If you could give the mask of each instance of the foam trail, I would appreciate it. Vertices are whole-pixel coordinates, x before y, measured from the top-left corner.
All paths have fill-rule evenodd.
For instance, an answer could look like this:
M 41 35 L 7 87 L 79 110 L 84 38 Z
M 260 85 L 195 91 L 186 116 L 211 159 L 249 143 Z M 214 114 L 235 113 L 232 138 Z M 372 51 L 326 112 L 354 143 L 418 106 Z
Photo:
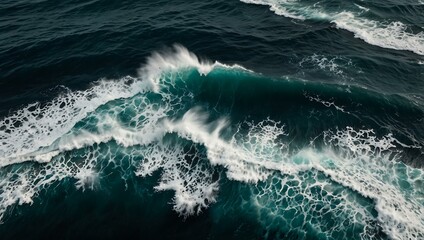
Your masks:
M 394 239 L 414 238 L 420 236 L 424 236 L 423 202 L 417 201 L 423 193 L 413 189 L 408 190 L 404 188 L 403 181 L 409 181 L 413 187 L 416 180 L 405 179 L 395 171 L 400 168 L 405 170 L 408 177 L 418 170 L 409 167 L 402 163 L 393 160 L 397 153 L 392 151 L 396 144 L 402 144 L 390 135 L 377 139 L 371 130 L 354 131 L 351 127 L 335 133 L 329 132 L 325 134 L 324 139 L 330 144 L 337 147 L 338 151 L 331 148 L 321 154 L 312 149 L 304 149 L 293 156 L 289 156 L 284 151 L 284 145 L 271 146 L 277 152 L 261 151 L 241 146 L 235 141 L 226 142 L 219 137 L 219 133 L 226 127 L 226 120 L 220 120 L 213 125 L 217 127 L 211 132 L 211 124 L 204 124 L 207 116 L 195 110 L 189 110 L 180 121 L 167 123 L 169 130 L 177 133 L 182 137 L 204 145 L 207 149 L 207 156 L 212 165 L 223 165 L 227 170 L 227 177 L 233 180 L 256 183 L 268 179 L 276 171 L 285 174 L 297 176 L 304 171 L 317 170 L 328 176 L 334 181 L 359 193 L 363 196 L 375 199 L 375 209 L 378 213 L 378 220 L 387 234 Z M 275 140 L 277 136 L 284 134 L 284 131 L 268 131 L 266 129 L 273 126 L 262 125 L 260 129 L 267 132 L 265 139 L 255 134 L 254 140 L 263 139 L 265 141 L 252 145 L 256 148 L 269 147 Z M 424 175 L 419 170 L 419 176 Z M 247 138 L 242 142 L 248 142 Z
M 117 81 L 111 81 L 103 80 L 98 82 L 90 89 L 83 91 L 70 92 L 65 93 L 46 104 L 36 103 L 31 104 L 0 120 L 0 167 L 14 163 L 11 159 L 19 159 L 19 157 L 37 150 L 41 147 L 48 146 L 71 129 L 77 122 L 86 117 L 88 113 L 93 111 L 98 107 L 110 101 L 120 98 L 126 98 L 147 90 L 146 84 L 138 81 L 131 77 L 126 77 Z
M 409 32 L 407 26 L 403 23 L 398 21 L 389 23 L 390 24 L 385 25 L 376 21 L 360 18 L 349 12 L 343 12 L 336 15 L 332 22 L 336 23 L 336 27 L 347 30 L 355 34 L 355 37 L 359 38 L 370 44 L 386 48 L 398 50 L 408 50 L 420 55 L 424 55 L 424 32 L 420 32 L 415 34 Z
M 375 199 L 376 204 L 375 208 L 379 214 L 378 219 L 382 224 L 384 231 L 394 239 L 407 239 L 423 237 L 424 217 L 424 202 L 418 201 L 422 197 L 422 193 L 419 188 L 414 188 L 417 179 L 408 177 L 417 174 L 422 177 L 422 171 L 418 171 L 400 162 L 392 161 L 398 157 L 395 149 L 397 144 L 402 144 L 390 134 L 380 139 L 376 138 L 372 130 L 364 130 L 356 131 L 351 128 L 347 128 L 346 130 L 334 132 L 328 131 L 325 137 L 333 144 L 343 151 L 343 154 L 333 152 L 332 157 L 337 163 L 337 168 L 330 168 L 321 165 L 316 169 L 319 169 L 336 181 L 357 191 L 363 195 Z
M 227 126 L 228 122 L 226 119 L 221 119 L 210 124 L 206 124 L 207 114 L 199 112 L 198 109 L 191 109 L 178 121 L 169 121 L 165 122 L 168 131 L 178 133 L 179 136 L 204 145 L 207 149 L 207 157 L 212 165 L 221 165 L 226 167 L 227 171 L 227 177 L 233 180 L 241 181 L 249 183 L 254 183 L 265 180 L 271 173 L 268 169 L 279 169 L 287 173 L 294 173 L 301 169 L 287 167 L 282 169 L 278 167 L 278 162 L 268 161 L 276 157 L 280 158 L 285 155 L 282 150 L 286 146 L 273 142 L 280 136 L 285 135 L 283 127 L 278 127 L 278 123 L 271 121 L 271 125 L 266 125 L 263 130 L 267 129 L 267 133 L 263 133 L 262 138 L 255 136 L 250 137 L 262 140 L 261 144 L 251 144 L 247 141 L 248 145 L 238 148 L 237 139 L 233 138 L 229 143 L 223 140 L 219 136 L 221 131 Z M 208 132 L 210 128 L 214 128 L 212 132 Z M 258 125 L 262 126 L 263 122 Z
M 315 4 L 313 6 L 305 5 L 299 1 L 293 0 L 240 0 L 246 3 L 264 5 L 270 6 L 270 10 L 278 14 L 290 18 L 302 20 L 326 20 L 330 22 L 335 23 L 337 28 L 343 29 L 354 33 L 354 36 L 361 39 L 370 44 L 381 47 L 398 50 L 405 50 L 413 52 L 420 55 L 424 55 L 424 32 L 412 33 L 406 24 L 398 21 L 394 21 L 389 23 L 385 23 L 361 17 L 361 13 L 345 11 L 337 12 L 329 12 L 321 8 Z

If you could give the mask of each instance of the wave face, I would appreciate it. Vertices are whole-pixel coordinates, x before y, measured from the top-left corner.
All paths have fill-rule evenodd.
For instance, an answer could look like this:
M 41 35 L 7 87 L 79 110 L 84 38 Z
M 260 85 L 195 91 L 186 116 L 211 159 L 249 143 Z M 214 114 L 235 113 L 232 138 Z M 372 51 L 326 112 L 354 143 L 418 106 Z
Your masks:
M 422 151 L 424 136 L 401 131 L 406 121 L 411 129 L 422 127 L 423 109 L 407 99 L 394 95 L 382 95 L 364 88 L 311 82 L 284 78 L 272 78 L 257 74 L 238 65 L 227 65 L 217 62 L 203 61 L 179 44 L 166 51 L 153 53 L 138 71 L 138 76 L 111 80 L 102 80 L 83 91 L 68 91 L 45 104 L 31 104 L 3 118 L 0 131 L 0 214 L 5 228 L 15 223 L 11 215 L 17 208 L 24 215 L 44 216 L 50 211 L 37 206 L 61 198 L 61 191 L 73 191 L 75 196 L 112 191 L 117 184 L 138 192 L 138 197 L 130 197 L 155 210 L 143 213 L 138 220 L 155 228 L 164 226 L 158 218 L 167 214 L 168 209 L 178 215 L 175 221 L 178 226 L 196 217 L 199 222 L 210 221 L 211 228 L 223 228 L 207 236 L 214 238 L 235 238 L 258 237 L 266 239 L 308 238 L 321 239 L 424 239 L 424 194 L 422 162 L 415 157 Z M 100 204 L 81 202 L 95 209 L 113 209 Z M 318 55 L 304 61 L 317 61 Z M 127 191 L 120 194 L 121 200 L 126 198 Z M 167 238 L 156 231 L 155 237 Z M 205 214 L 213 220 L 201 220 Z M 192 234 L 199 230 L 191 229 L 188 233 Z M 145 237 L 152 233 L 145 229 Z M 323 67 L 330 61 L 322 60 Z M 244 217 L 236 221 L 233 216 Z
M 390 16 L 381 16 L 381 14 L 375 14 L 374 12 L 382 11 L 381 7 L 372 6 L 372 3 L 362 2 L 336 3 L 333 1 L 326 3 L 318 1 L 314 2 L 306 1 L 280 0 L 241 0 L 242 2 L 251 4 L 268 5 L 273 12 L 278 15 L 299 20 L 304 20 L 327 21 L 335 24 L 336 28 L 344 29 L 354 34 L 355 37 L 361 39 L 369 44 L 385 48 L 410 51 L 420 55 L 424 55 L 424 32 L 421 25 L 406 24 L 400 20 L 390 20 Z M 414 16 L 421 16 L 416 11 Z M 335 8 L 334 4 L 339 4 Z M 389 3 L 386 9 L 390 7 Z M 366 7 L 370 4 L 370 8 Z

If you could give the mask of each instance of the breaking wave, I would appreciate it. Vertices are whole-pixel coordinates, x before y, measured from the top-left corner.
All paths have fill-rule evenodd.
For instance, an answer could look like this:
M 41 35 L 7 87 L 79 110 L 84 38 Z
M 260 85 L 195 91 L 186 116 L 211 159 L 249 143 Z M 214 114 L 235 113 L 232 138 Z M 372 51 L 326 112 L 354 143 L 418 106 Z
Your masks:
M 32 203 L 39 194 L 53 184 L 68 178 L 82 191 L 99 188 L 109 172 L 118 172 L 124 181 L 137 176 L 143 178 L 160 173 L 155 190 L 175 192 L 171 202 L 173 209 L 184 218 L 200 213 L 218 201 L 223 181 L 233 181 L 246 184 L 250 192 L 249 201 L 243 207 L 257 213 L 257 218 L 270 235 L 274 231 L 292 232 L 299 236 L 305 236 L 311 231 L 328 238 L 344 236 L 349 238 L 370 239 L 389 237 L 395 239 L 424 238 L 424 173 L 421 168 L 411 166 L 404 161 L 405 152 L 422 148 L 416 141 L 398 140 L 392 132 L 384 133 L 369 127 L 380 123 L 357 124 L 357 103 L 346 104 L 345 94 L 358 94 L 364 103 L 374 101 L 382 109 L 396 107 L 405 111 L 422 112 L 400 101 L 387 102 L 387 96 L 381 99 L 363 89 L 344 89 L 337 86 L 323 86 L 305 82 L 266 78 L 236 65 L 232 66 L 200 60 L 182 46 L 176 45 L 172 50 L 154 53 L 140 69 L 138 77 L 127 77 L 117 80 L 102 80 L 85 91 L 67 92 L 48 103 L 31 104 L 2 119 L 0 133 L 0 216 L 4 218 L 13 206 Z M 308 108 L 296 113 L 304 119 L 309 114 L 308 124 L 317 123 L 305 132 L 289 120 L 297 106 L 291 106 L 296 98 L 301 99 Z M 347 119 L 343 126 L 333 125 L 330 121 L 336 114 Z M 278 102 L 272 105 L 266 96 L 283 96 L 287 102 Z M 319 94 L 327 93 L 326 102 Z

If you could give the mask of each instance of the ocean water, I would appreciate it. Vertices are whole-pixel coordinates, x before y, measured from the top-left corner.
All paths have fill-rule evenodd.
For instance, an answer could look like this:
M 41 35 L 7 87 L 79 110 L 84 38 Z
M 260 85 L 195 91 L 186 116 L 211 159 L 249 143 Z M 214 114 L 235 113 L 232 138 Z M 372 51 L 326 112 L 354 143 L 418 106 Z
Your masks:
M 2 0 L 0 7 L 0 239 L 380 239 L 424 239 L 424 2 L 420 0 L 356 0 L 352 1 L 260 0 L 160 1 Z

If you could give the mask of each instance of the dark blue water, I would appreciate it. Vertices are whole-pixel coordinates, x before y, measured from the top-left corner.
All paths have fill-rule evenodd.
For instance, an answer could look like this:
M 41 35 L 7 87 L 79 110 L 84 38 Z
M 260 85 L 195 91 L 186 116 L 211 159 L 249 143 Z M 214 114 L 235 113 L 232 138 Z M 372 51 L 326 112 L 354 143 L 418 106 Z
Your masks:
M 9 1 L 0 2 L 0 233 L 1 239 L 332 239 L 424 239 L 424 3 L 420 0 L 384 1 L 306 1 L 302 0 L 178 1 Z

